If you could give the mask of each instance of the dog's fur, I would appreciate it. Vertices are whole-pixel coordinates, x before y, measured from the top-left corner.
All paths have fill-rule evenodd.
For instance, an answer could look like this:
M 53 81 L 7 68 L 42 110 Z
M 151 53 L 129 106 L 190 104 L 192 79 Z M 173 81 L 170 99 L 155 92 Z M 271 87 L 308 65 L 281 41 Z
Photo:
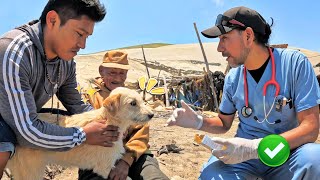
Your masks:
M 139 124 L 143 124 L 150 120 L 153 116 L 153 113 L 150 108 L 145 105 L 140 95 L 136 91 L 125 88 L 116 88 L 105 101 L 102 108 L 88 112 L 59 119 L 59 125 L 66 127 L 84 126 L 90 122 L 105 119 L 107 119 L 107 124 L 118 126 L 120 134 L 119 140 L 111 147 L 106 147 L 90 145 L 85 143 L 68 151 L 62 152 L 58 152 L 43 150 L 37 150 L 19 146 L 16 147 L 16 152 L 12 159 L 8 163 L 7 167 L 11 170 L 15 180 L 20 180 L 24 179 L 31 180 L 35 180 L 42 179 L 46 165 L 51 164 L 58 164 L 64 166 L 75 166 L 84 169 L 93 169 L 94 172 L 105 178 L 107 178 L 116 161 L 122 157 L 122 155 L 125 151 L 122 140 L 122 134 L 130 125 Z

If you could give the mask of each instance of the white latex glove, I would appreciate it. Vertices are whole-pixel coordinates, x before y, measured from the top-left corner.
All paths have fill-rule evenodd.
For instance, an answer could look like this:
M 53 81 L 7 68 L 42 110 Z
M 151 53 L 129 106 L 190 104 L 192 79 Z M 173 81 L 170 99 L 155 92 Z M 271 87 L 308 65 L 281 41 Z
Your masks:
M 175 125 L 187 128 L 199 129 L 202 127 L 203 123 L 203 117 L 200 115 L 199 115 L 190 107 L 182 100 L 181 101 L 182 108 L 178 108 L 174 110 L 172 115 L 171 116 L 167 121 L 167 126 L 171 126 Z
M 253 139 L 253 140 L 241 138 L 235 137 L 237 138 L 223 139 L 225 138 L 213 137 L 215 138 L 211 138 L 214 142 L 224 146 L 224 148 L 222 149 L 216 149 L 212 150 L 212 154 L 222 161 L 226 164 L 235 164 L 243 162 L 252 159 L 258 159 L 258 152 L 257 154 L 258 146 L 259 144 L 262 139 Z

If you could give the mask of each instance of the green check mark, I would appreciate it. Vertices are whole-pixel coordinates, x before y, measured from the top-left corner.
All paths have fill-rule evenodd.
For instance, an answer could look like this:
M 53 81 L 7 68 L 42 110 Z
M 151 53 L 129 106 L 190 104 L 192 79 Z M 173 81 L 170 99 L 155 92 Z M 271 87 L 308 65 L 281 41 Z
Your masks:
M 281 136 L 277 135 L 269 135 L 262 139 L 258 147 L 258 155 L 261 161 L 265 164 L 272 167 L 276 167 L 281 165 L 286 162 L 290 154 L 290 147 L 286 139 Z
M 281 141 L 280 144 L 277 146 L 276 147 L 272 152 L 269 148 L 266 148 L 264 152 L 272 159 L 281 151 L 281 148 L 282 150 L 285 146 Z

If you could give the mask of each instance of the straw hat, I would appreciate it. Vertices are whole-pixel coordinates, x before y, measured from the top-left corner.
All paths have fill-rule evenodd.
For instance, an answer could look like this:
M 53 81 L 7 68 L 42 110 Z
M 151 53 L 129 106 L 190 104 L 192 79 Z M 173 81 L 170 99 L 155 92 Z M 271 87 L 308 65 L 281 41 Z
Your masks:
M 128 54 L 124 52 L 116 50 L 111 50 L 113 51 L 108 51 L 104 56 L 103 61 L 104 62 L 100 65 L 104 67 L 115 68 L 123 69 L 127 70 L 130 69 L 130 65 L 129 65 L 127 56 Z

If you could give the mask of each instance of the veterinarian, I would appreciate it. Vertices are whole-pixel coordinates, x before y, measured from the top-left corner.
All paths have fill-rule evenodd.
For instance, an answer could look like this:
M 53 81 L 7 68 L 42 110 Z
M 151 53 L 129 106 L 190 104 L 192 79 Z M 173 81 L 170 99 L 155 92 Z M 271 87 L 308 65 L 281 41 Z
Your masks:
M 118 128 L 113 126 L 108 126 L 103 123 L 96 122 L 90 123 L 83 128 L 74 127 L 70 128 L 66 128 L 55 125 L 49 124 L 39 119 L 37 113 L 55 94 L 70 114 L 75 114 L 94 109 L 90 105 L 86 105 L 81 101 L 81 97 L 79 93 L 76 89 L 77 85 L 75 72 L 76 68 L 74 58 L 79 50 L 85 48 L 87 38 L 93 33 L 95 23 L 103 20 L 106 14 L 105 7 L 97 0 L 49 0 L 42 13 L 40 19 L 28 23 L 22 26 L 16 28 L 2 35 L 0 39 L 0 66 L 1 70 L 0 79 L 0 150 L 0 175 L 2 176 L 3 170 L 10 156 L 14 154 L 15 143 L 20 145 L 38 149 L 42 148 L 54 151 L 66 151 L 85 142 L 89 144 L 110 147 L 113 142 L 117 140 L 119 135 Z
M 167 180 L 168 178 L 160 169 L 157 161 L 149 150 L 149 125 L 136 125 L 138 126 L 133 126 L 128 129 L 124 139 L 123 139 L 126 151 L 122 159 L 117 162 L 114 169 L 110 171 L 109 179 L 124 180 L 129 176 L 133 180 L 145 179 L 146 180 Z M 128 62 L 127 53 L 122 51 L 115 50 L 109 51 L 104 55 L 103 61 L 99 68 L 100 77 L 94 78 L 94 85 L 96 86 L 97 92 L 92 95 L 94 96 L 87 96 L 91 105 L 96 109 L 100 108 L 104 99 L 108 97 L 111 91 L 118 87 L 124 87 L 128 71 L 131 68 Z M 104 179 L 91 171 L 93 170 L 79 170 L 79 180 L 102 180 Z
M 320 179 L 320 144 L 314 143 L 318 137 L 319 127 L 319 117 L 320 91 L 313 68 L 307 57 L 299 51 L 287 49 L 269 48 L 268 43 L 271 32 L 271 27 L 259 13 L 246 7 L 235 7 L 217 16 L 215 26 L 203 31 L 204 36 L 210 38 L 219 38 L 217 51 L 222 53 L 232 68 L 225 78 L 224 90 L 218 116 L 211 118 L 205 118 L 195 112 L 186 104 L 182 103 L 183 107 L 175 110 L 168 121 L 168 125 L 175 125 L 187 128 L 197 129 L 216 134 L 226 133 L 230 128 L 237 112 L 239 116 L 239 124 L 235 138 L 226 139 L 222 138 L 211 138 L 217 143 L 222 145 L 226 148 L 212 150 L 212 156 L 202 169 L 199 179 L 254 179 L 258 178 L 269 179 Z M 258 158 L 257 148 L 262 138 L 271 134 L 277 134 L 285 138 L 289 144 L 291 151 L 288 159 L 283 165 L 276 167 L 270 167 L 261 162 Z

